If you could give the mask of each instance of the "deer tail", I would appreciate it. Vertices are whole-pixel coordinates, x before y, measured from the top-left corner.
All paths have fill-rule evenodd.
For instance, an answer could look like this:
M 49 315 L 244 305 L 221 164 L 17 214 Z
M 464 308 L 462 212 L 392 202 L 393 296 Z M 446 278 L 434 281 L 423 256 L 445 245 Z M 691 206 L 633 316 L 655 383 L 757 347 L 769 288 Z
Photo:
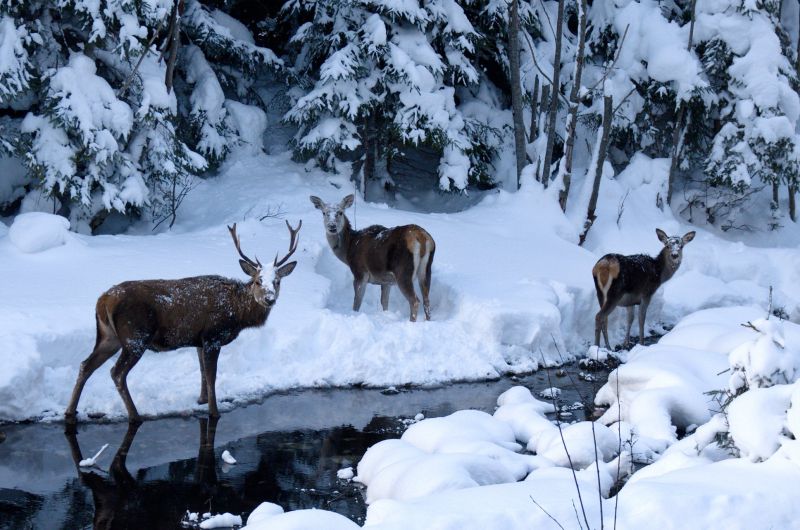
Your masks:
M 96 312 L 96 331 L 97 329 L 96 343 L 95 347 L 97 347 L 104 338 L 113 338 L 118 340 L 118 335 L 114 323 L 111 305 L 106 297 L 107 296 L 101 296 L 97 303 Z
M 417 238 L 416 237 L 411 246 L 414 263 L 414 277 L 421 281 L 426 281 L 429 274 L 430 265 L 435 247 L 434 241 L 426 232 L 422 231 Z
M 614 280 L 619 276 L 620 268 L 619 261 L 611 257 L 602 257 L 595 265 L 592 270 L 593 277 L 595 282 L 595 286 L 597 291 L 598 301 L 601 307 L 605 306 L 608 300 L 608 293 Z

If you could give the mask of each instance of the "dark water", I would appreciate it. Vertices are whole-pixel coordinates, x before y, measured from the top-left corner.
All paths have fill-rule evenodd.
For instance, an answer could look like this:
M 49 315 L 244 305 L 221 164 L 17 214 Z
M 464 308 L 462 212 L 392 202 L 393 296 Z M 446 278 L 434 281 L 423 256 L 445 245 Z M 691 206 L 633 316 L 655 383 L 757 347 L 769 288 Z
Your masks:
M 427 417 L 443 416 L 464 408 L 494 411 L 497 396 L 513 385 L 523 384 L 536 392 L 550 386 L 547 372 L 542 371 L 520 379 L 505 378 L 498 381 L 456 384 L 434 389 L 411 389 L 390 396 L 374 389 L 313 390 L 270 396 L 262 402 L 225 413 L 218 422 L 196 417 L 149 420 L 137 428 L 123 423 L 80 423 L 75 433 L 65 434 L 63 424 L 0 425 L 7 438 L 0 445 L 0 529 L 149 528 L 179 529 L 187 511 L 238 514 L 245 516 L 265 500 L 289 509 L 320 508 L 336 511 L 361 524 L 367 511 L 359 485 L 337 478 L 337 470 L 356 465 L 368 447 L 384 439 L 399 437 L 416 414 L 422 413 Z M 579 393 L 590 400 L 599 383 L 588 383 L 555 375 L 554 369 L 550 374 L 552 385 L 562 389 L 561 402 L 568 405 L 582 400 Z M 97 460 L 97 467 L 78 468 L 77 461 L 93 456 L 106 442 L 109 446 Z M 234 467 L 224 464 L 219 456 L 226 448 L 239 461 Z M 583 418 L 583 411 L 575 409 L 573 419 Z M 568 370 L 577 375 L 578 368 Z

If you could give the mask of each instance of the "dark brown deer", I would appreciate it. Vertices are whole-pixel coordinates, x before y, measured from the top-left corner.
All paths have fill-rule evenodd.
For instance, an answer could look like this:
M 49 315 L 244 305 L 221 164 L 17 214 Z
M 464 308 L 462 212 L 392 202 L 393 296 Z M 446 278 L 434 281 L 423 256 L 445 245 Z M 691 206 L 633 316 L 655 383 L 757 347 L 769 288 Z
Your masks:
M 410 304 L 410 321 L 416 321 L 419 303 L 414 288 L 414 277 L 418 282 L 423 300 L 424 313 L 428 321 L 431 316 L 429 295 L 431 280 L 431 269 L 436 245 L 430 234 L 422 228 L 414 224 L 390 228 L 378 225 L 369 226 L 361 230 L 353 230 L 344 210 L 352 206 L 355 196 L 351 194 L 344 198 L 338 205 L 325 203 L 317 197 L 311 195 L 310 200 L 322 213 L 327 240 L 336 256 L 349 267 L 353 275 L 354 293 L 353 311 L 359 311 L 367 284 L 377 284 L 381 286 L 381 303 L 384 311 L 388 309 L 391 284 L 396 284 Z
M 601 330 L 605 341 L 606 348 L 610 349 L 608 337 L 608 316 L 618 306 L 627 307 L 627 327 L 625 344 L 629 344 L 631 327 L 634 317 L 634 306 L 639 305 L 639 342 L 644 345 L 644 324 L 649 303 L 653 295 L 659 287 L 673 276 L 681 264 L 683 247 L 695 237 L 695 231 L 689 232 L 682 237 L 669 237 L 661 229 L 656 229 L 657 237 L 665 245 L 657 257 L 642 254 L 632 255 L 608 254 L 602 257 L 594 266 L 592 272 L 600 309 L 595 318 L 595 344 L 599 347 Z
M 289 252 L 280 260 L 276 257 L 272 265 L 264 268 L 258 259 L 252 260 L 242 252 L 235 224 L 228 228 L 240 257 L 240 267 L 251 279 L 246 282 L 219 276 L 201 276 L 172 280 L 147 280 L 123 282 L 111 288 L 99 297 L 96 306 L 96 342 L 93 352 L 82 362 L 70 402 L 64 414 L 68 422 L 74 422 L 81 393 L 88 377 L 121 348 L 122 352 L 111 371 L 111 376 L 126 407 L 131 422 L 141 421 L 127 387 L 126 377 L 147 349 L 157 352 L 192 346 L 196 347 L 200 366 L 201 382 L 199 403 L 208 403 L 210 417 L 219 417 L 215 393 L 217 363 L 221 347 L 233 341 L 244 328 L 263 326 L 279 296 L 281 279 L 293 272 L 297 262 L 285 263 L 297 247 L 302 220 L 295 230 L 287 223 L 290 234 Z

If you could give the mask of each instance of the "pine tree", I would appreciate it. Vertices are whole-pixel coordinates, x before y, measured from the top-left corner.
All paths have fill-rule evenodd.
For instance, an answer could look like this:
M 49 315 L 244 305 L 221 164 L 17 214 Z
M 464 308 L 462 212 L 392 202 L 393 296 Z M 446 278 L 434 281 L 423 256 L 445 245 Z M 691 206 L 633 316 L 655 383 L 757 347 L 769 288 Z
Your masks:
M 464 95 L 461 88 L 478 86 L 480 74 L 473 61 L 477 33 L 459 3 L 451 0 L 436 0 L 423 4 L 382 1 L 308 1 L 293 0 L 283 6 L 286 14 L 307 13 L 310 21 L 299 27 L 292 40 L 297 46 L 293 72 L 306 79 L 309 87 L 295 101 L 285 118 L 300 127 L 294 142 L 295 152 L 299 158 L 313 157 L 321 167 L 331 169 L 340 161 L 355 156 L 368 168 L 376 150 L 389 157 L 402 145 L 427 145 L 440 149 L 439 186 L 443 189 L 464 189 L 468 182 L 485 179 L 487 152 L 495 149 L 492 128 L 465 114 L 457 104 L 457 94 Z
M 13 105 L 28 112 L 20 124 L 20 138 L 0 141 L 0 150 L 18 152 L 37 181 L 37 188 L 61 202 L 61 212 L 70 216 L 78 230 L 95 230 L 111 211 L 150 217 L 157 223 L 167 218 L 174 222 L 177 208 L 199 174 L 222 161 L 243 135 L 229 111 L 229 98 L 254 102 L 252 86 L 257 77 L 281 68 L 281 60 L 269 50 L 255 45 L 245 26 L 218 10 L 211 11 L 195 0 L 70 0 L 14 2 L 0 2 L 0 56 L 13 59 L 0 62 L 0 106 Z M 180 35 L 189 35 L 190 45 L 180 46 Z

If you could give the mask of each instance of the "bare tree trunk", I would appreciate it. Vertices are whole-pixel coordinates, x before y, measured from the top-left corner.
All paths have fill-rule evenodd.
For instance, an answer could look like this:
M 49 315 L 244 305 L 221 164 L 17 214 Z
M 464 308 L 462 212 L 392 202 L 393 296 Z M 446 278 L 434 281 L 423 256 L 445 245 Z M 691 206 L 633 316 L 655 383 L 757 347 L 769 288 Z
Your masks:
M 536 139 L 538 135 L 538 118 L 539 78 L 538 74 L 535 78 L 534 87 L 531 100 L 531 116 L 528 140 L 529 143 L 533 143 Z
M 559 194 L 559 201 L 562 211 L 566 211 L 566 207 L 571 183 L 572 168 L 579 102 L 582 73 L 585 53 L 586 21 L 587 0 L 579 0 L 578 27 L 579 37 L 573 84 L 569 99 L 570 111 L 567 123 L 566 140 L 564 158 L 564 169 L 562 177 L 563 187 Z
M 184 0 L 175 0 L 171 15 L 169 31 L 166 50 L 167 55 L 165 79 L 165 83 L 168 93 L 172 91 L 174 71 L 177 58 L 177 54 L 180 42 L 180 17 L 183 13 L 184 9 Z
M 596 209 L 599 193 L 599 189 L 608 147 L 613 115 L 612 96 L 604 96 L 604 108 L 602 124 L 602 132 L 600 137 L 595 168 L 595 172 L 592 190 L 587 210 L 587 216 L 584 224 L 584 228 L 579 238 L 579 246 L 585 242 L 588 232 L 596 219 Z
M 377 151 L 376 129 L 374 116 L 370 113 L 364 120 L 363 136 L 364 158 L 361 170 L 362 174 L 361 192 L 365 201 L 367 200 L 367 183 L 375 179 L 375 174 Z
M 552 82 L 553 82 L 548 119 L 547 132 L 547 141 L 544 159 L 541 170 L 541 180 L 545 187 L 549 185 L 551 165 L 556 132 L 556 125 L 558 105 L 558 97 L 560 93 L 560 82 L 561 56 L 565 0 L 558 0 L 558 6 L 556 28 L 555 45 Z
M 683 135 L 684 123 L 683 123 L 686 112 L 687 102 L 683 99 L 680 103 L 673 132 L 673 139 L 670 168 L 668 178 L 667 203 L 670 207 L 679 163 L 678 158 L 680 154 Z M 691 51 L 692 46 L 695 21 L 696 0 L 692 0 L 690 10 L 690 29 L 687 47 L 687 51 Z
M 790 184 L 788 185 L 789 201 L 789 212 L 790 218 L 793 222 L 797 222 L 796 209 L 796 198 L 795 198 L 797 190 L 796 185 Z
M 517 173 L 517 189 L 519 189 L 521 172 L 526 164 L 526 149 L 525 132 L 523 116 L 523 106 L 521 88 L 519 50 L 519 36 L 520 26 L 518 4 L 519 0 L 511 0 L 510 26 L 508 31 L 509 43 L 509 61 L 512 107 L 512 115 L 513 119 Z

